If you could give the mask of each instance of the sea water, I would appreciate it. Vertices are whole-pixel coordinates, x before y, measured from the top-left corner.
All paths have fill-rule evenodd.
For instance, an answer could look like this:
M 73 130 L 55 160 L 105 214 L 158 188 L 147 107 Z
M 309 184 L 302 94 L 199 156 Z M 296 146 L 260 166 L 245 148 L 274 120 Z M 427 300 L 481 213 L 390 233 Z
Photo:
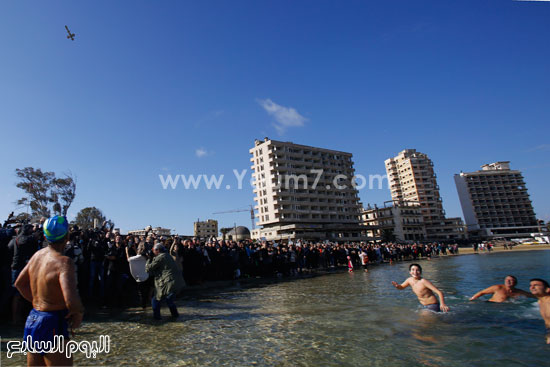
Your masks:
M 475 301 L 467 300 L 476 292 L 491 285 L 502 283 L 506 275 L 511 274 L 518 278 L 518 288 L 528 291 L 529 279 L 536 277 L 550 280 L 550 251 L 512 252 L 444 257 L 421 262 L 424 277 L 430 280 L 444 292 L 447 304 L 452 309 L 447 315 L 422 311 L 410 288 L 400 291 L 391 286 L 391 281 L 401 282 L 407 278 L 409 262 L 373 266 L 367 274 L 358 268 L 354 273 L 341 272 L 308 278 L 286 279 L 276 282 L 237 282 L 229 288 L 199 292 L 179 299 L 177 303 L 181 317 L 175 321 L 169 321 L 169 311 L 163 307 L 164 322 L 154 322 L 150 309 L 146 313 L 131 311 L 111 317 L 88 315 L 83 327 L 77 330 L 76 340 L 96 340 L 99 335 L 110 335 L 111 351 L 88 360 L 82 353 L 74 355 L 76 365 L 233 366 L 550 366 L 550 346 L 544 343 L 544 325 L 535 300 L 523 298 L 500 304 L 487 303 L 488 295 Z M 3 338 L 2 366 L 25 364 L 24 355 L 6 359 L 5 334 Z M 7 338 L 14 338 L 13 330 Z

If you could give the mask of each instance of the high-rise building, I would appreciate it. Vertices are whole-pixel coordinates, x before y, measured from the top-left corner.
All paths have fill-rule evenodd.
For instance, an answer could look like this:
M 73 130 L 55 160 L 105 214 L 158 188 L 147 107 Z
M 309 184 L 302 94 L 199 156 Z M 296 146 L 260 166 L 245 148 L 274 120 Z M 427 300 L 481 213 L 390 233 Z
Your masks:
M 217 220 L 209 219 L 205 221 L 200 221 L 194 222 L 194 236 L 199 238 L 218 237 L 218 224 Z
M 412 201 L 407 202 L 389 201 L 384 203 L 383 207 L 369 206 L 361 211 L 361 222 L 366 228 L 366 235 L 376 240 L 394 240 L 400 242 L 407 242 L 422 241 L 426 239 L 426 231 L 421 210 L 420 203 Z
M 253 237 L 271 240 L 290 240 L 294 239 L 315 240 L 348 241 L 363 239 L 360 234 L 363 227 L 359 225 L 360 206 L 358 191 L 352 183 L 354 173 L 352 154 L 338 151 L 273 140 L 266 138 L 262 141 L 256 139 L 255 146 L 250 150 L 255 186 L 256 217 L 261 228 L 254 231 Z
M 472 237 L 486 238 L 495 237 L 504 237 L 511 238 L 527 236 L 531 233 L 540 232 L 530 198 L 521 172 L 517 170 L 510 170 L 510 161 L 505 161 L 482 165 L 481 170 L 473 172 L 456 174 L 454 177 L 468 232 Z
M 392 198 L 396 202 L 408 201 L 417 202 L 420 206 L 428 240 L 448 240 L 463 239 L 465 236 L 461 218 L 446 218 L 441 199 L 432 160 L 425 154 L 418 152 L 414 149 L 407 149 L 400 152 L 396 157 L 388 159 L 385 162 Z

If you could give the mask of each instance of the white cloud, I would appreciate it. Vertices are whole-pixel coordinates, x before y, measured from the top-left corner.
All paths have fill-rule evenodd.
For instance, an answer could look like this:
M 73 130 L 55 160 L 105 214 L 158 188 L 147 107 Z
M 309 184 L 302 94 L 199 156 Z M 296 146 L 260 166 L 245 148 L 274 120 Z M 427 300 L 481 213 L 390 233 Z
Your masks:
M 542 151 L 546 151 L 550 150 L 550 144 L 542 144 L 531 148 L 527 150 L 527 152 Z
M 273 116 L 275 120 L 273 125 L 279 134 L 283 134 L 287 128 L 292 127 L 299 127 L 304 126 L 304 124 L 308 119 L 298 113 L 297 110 L 291 107 L 286 107 L 279 105 L 275 103 L 270 99 L 263 100 L 256 100 L 260 105 L 268 114 Z
M 199 148 L 195 150 L 195 153 L 198 158 L 201 158 L 207 156 L 209 154 L 207 150 L 203 148 Z

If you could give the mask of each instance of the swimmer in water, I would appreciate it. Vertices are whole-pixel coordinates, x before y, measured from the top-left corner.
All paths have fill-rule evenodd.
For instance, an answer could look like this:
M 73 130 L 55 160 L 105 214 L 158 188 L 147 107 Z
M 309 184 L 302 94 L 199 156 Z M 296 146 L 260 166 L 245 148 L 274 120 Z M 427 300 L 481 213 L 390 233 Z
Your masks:
M 530 280 L 530 288 L 531 294 L 537 298 L 538 300 L 541 315 L 545 322 L 546 332 L 545 341 L 546 339 L 546 344 L 550 344 L 550 286 L 547 281 L 540 279 L 536 278 Z
M 500 284 L 494 285 L 478 292 L 470 298 L 470 301 L 474 300 L 484 295 L 492 294 L 492 297 L 487 301 L 498 303 L 503 302 L 511 298 L 515 298 L 521 296 L 529 297 L 534 299 L 534 296 L 528 292 L 515 288 L 517 284 L 517 278 L 512 275 L 507 275 L 504 281 L 504 284 Z
M 420 265 L 416 264 L 411 264 L 409 267 L 409 271 L 411 276 L 400 285 L 394 281 L 392 281 L 392 285 L 399 290 L 405 289 L 406 287 L 411 286 L 412 290 L 416 295 L 420 303 L 427 309 L 436 312 L 446 312 L 451 309 L 445 304 L 443 293 L 428 280 L 423 278 L 422 277 L 422 269 Z M 439 303 L 438 301 L 435 295 L 439 296 Z

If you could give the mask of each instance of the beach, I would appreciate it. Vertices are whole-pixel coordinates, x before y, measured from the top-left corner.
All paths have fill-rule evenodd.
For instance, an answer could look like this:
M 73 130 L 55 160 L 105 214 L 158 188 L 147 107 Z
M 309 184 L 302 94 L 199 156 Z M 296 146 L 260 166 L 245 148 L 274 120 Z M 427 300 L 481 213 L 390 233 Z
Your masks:
M 503 246 L 493 247 L 491 251 L 483 251 L 479 250 L 475 252 L 472 247 L 466 248 L 459 247 L 459 255 L 476 254 L 474 253 L 483 254 L 487 254 L 503 252 L 514 252 L 527 251 L 546 250 L 550 250 L 550 244 L 546 244 L 544 245 L 519 245 L 515 246 L 511 249 L 505 249 Z

